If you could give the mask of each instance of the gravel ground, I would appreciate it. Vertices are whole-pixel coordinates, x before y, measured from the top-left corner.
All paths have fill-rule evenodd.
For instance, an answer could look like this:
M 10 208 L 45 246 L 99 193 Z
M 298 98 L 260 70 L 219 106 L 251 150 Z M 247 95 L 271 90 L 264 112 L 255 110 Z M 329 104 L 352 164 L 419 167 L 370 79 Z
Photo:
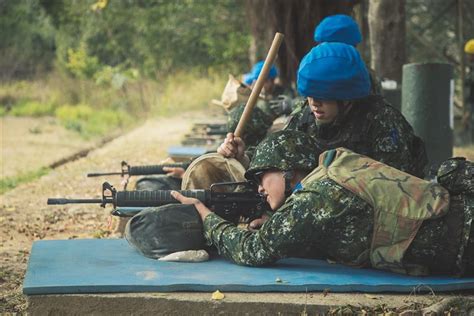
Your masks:
M 122 160 L 126 160 L 132 165 L 156 164 L 166 157 L 167 147 L 178 144 L 185 133 L 189 132 L 193 123 L 219 119 L 218 114 L 212 111 L 188 113 L 184 115 L 150 120 L 139 127 L 90 152 L 87 157 L 65 164 L 39 179 L 21 186 L 0 196 L 0 314 L 7 312 L 24 312 L 26 308 L 26 299 L 21 293 L 21 286 L 29 254 L 33 241 L 43 239 L 100 238 L 106 237 L 113 238 L 113 227 L 108 211 L 94 205 L 46 206 L 47 197 L 87 198 L 99 196 L 102 182 L 106 180 L 120 188 L 120 177 L 98 178 L 86 178 L 85 173 L 98 170 L 109 171 L 118 170 Z M 2 154 L 3 176 L 7 175 L 6 170 L 33 170 L 51 163 L 78 150 L 88 147 L 93 143 L 83 141 L 75 135 L 63 130 L 50 121 L 41 119 L 20 119 L 18 125 L 11 128 L 13 121 L 2 119 Z M 473 158 L 474 147 L 455 151 Z M 10 138 L 15 137 L 18 141 L 12 142 Z
M 185 115 L 151 120 L 139 127 L 90 152 L 87 157 L 65 164 L 37 180 L 20 186 L 0 196 L 0 293 L 0 315 L 4 312 L 25 312 L 26 304 L 25 298 L 21 293 L 21 286 L 29 254 L 33 241 L 43 239 L 96 238 L 113 237 L 113 227 L 108 210 L 104 210 L 97 205 L 87 205 L 47 206 L 46 202 L 48 197 L 86 198 L 100 196 L 102 182 L 107 180 L 120 189 L 120 177 L 111 175 L 108 179 L 102 178 L 86 178 L 86 173 L 99 170 L 108 171 L 119 171 L 121 161 L 125 160 L 132 165 L 155 164 L 166 158 L 168 147 L 179 143 L 184 134 L 189 132 L 193 123 L 215 119 L 218 114 L 206 112 L 189 113 Z M 42 134 L 45 139 L 36 139 L 42 146 L 33 145 L 27 154 L 23 146 L 29 146 L 35 139 L 17 144 L 2 141 L 2 156 L 7 152 L 10 158 L 15 156 L 14 151 L 18 153 L 15 164 L 29 166 L 35 162 L 37 168 L 47 165 L 67 155 L 91 145 L 64 131 L 58 131 L 58 135 L 49 133 Z M 70 143 L 68 151 L 56 152 L 57 146 Z M 48 123 L 42 120 L 36 121 L 30 119 L 21 123 L 30 124 L 34 122 L 39 125 Z M 2 140 L 12 135 L 12 131 L 2 134 Z M 6 160 L 4 156 L 2 162 Z

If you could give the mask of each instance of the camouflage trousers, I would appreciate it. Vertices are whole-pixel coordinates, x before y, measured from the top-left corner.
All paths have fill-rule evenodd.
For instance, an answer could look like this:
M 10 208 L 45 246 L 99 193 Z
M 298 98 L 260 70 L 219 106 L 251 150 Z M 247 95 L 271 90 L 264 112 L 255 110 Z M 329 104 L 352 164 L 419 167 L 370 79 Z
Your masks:
M 408 249 L 404 257 L 405 264 L 417 264 L 428 268 L 430 274 L 463 275 L 474 275 L 474 225 L 471 225 L 474 218 L 474 195 L 470 194 L 451 195 L 449 213 L 442 217 L 425 221 L 420 228 L 414 240 Z

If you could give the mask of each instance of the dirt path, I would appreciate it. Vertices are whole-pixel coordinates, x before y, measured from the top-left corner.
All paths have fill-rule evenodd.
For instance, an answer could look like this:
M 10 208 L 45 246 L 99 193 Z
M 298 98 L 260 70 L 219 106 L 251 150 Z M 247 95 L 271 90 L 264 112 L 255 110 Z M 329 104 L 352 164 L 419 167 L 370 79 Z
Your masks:
M 48 197 L 75 197 L 82 198 L 99 196 L 102 182 L 106 180 L 120 188 L 120 177 L 112 177 L 108 179 L 84 177 L 86 173 L 99 170 L 118 170 L 121 161 L 125 160 L 134 165 L 155 164 L 166 158 L 168 146 L 178 144 L 183 135 L 189 131 L 193 123 L 216 118 L 216 113 L 195 112 L 180 116 L 150 120 L 140 127 L 92 152 L 86 157 L 59 167 L 36 181 L 22 185 L 0 197 L 0 242 L 1 246 L 0 259 L 0 312 L 21 312 L 27 307 L 21 291 L 21 286 L 30 249 L 34 240 L 45 239 L 89 238 L 109 236 L 113 230 L 109 223 L 109 212 L 95 205 L 47 206 L 46 201 Z M 42 160 L 43 165 L 50 161 Z
M 90 147 L 94 145 L 93 141 L 84 139 L 78 134 L 68 130 L 59 125 L 56 119 L 52 118 L 8 117 L 2 117 L 0 120 L 0 137 L 1 143 L 0 168 L 0 177 L 11 177 L 19 174 L 37 170 L 42 167 L 47 166 L 82 149 Z
M 100 194 L 101 183 L 106 180 L 119 187 L 120 177 L 98 178 L 85 178 L 87 172 L 102 170 L 118 170 L 122 159 L 133 165 L 154 164 L 165 158 L 168 146 L 177 145 L 185 133 L 189 132 L 193 123 L 217 119 L 217 114 L 212 111 L 190 113 L 180 116 L 151 120 L 127 134 L 118 138 L 98 149 L 93 151 L 86 157 L 59 167 L 40 179 L 20 186 L 0 196 L 0 314 L 7 312 L 23 312 L 26 308 L 25 297 L 20 293 L 30 249 L 33 241 L 43 239 L 93 238 L 110 237 L 113 230 L 109 222 L 109 211 L 93 205 L 46 206 L 47 197 L 76 197 L 80 198 L 95 197 Z M 67 155 L 90 144 L 76 139 L 74 135 L 62 134 L 56 135 L 50 130 L 51 136 L 39 148 L 40 154 L 34 152 L 26 153 L 27 157 L 16 155 L 15 165 L 20 166 L 35 163 L 35 168 L 43 166 Z M 55 144 L 67 144 L 68 152 L 58 152 L 44 151 Z M 18 147 L 34 141 L 34 135 L 26 135 L 25 143 L 10 143 L 10 147 Z M 2 150 L 10 150 L 6 143 L 2 142 Z M 24 120 L 24 127 L 32 122 Z M 472 155 L 472 149 L 467 153 Z M 2 139 L 7 138 L 3 134 Z

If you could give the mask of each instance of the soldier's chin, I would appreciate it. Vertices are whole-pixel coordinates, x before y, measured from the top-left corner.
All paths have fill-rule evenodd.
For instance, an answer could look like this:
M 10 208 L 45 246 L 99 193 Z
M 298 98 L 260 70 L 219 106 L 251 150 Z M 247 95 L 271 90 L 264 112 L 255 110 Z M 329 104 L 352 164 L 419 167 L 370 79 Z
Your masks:
M 329 124 L 332 123 L 333 120 L 329 119 L 322 117 L 324 118 L 319 118 L 315 117 L 316 124 L 319 125 Z

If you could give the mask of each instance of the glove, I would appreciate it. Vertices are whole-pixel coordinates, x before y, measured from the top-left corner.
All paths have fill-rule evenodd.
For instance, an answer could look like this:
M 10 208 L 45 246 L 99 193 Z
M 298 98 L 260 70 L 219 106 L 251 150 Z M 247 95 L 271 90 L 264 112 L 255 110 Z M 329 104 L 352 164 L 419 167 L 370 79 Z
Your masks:
M 287 115 L 291 113 L 293 111 L 294 103 L 293 99 L 285 95 L 279 95 L 276 99 L 269 101 L 270 107 L 275 114 L 279 116 L 282 115 Z

